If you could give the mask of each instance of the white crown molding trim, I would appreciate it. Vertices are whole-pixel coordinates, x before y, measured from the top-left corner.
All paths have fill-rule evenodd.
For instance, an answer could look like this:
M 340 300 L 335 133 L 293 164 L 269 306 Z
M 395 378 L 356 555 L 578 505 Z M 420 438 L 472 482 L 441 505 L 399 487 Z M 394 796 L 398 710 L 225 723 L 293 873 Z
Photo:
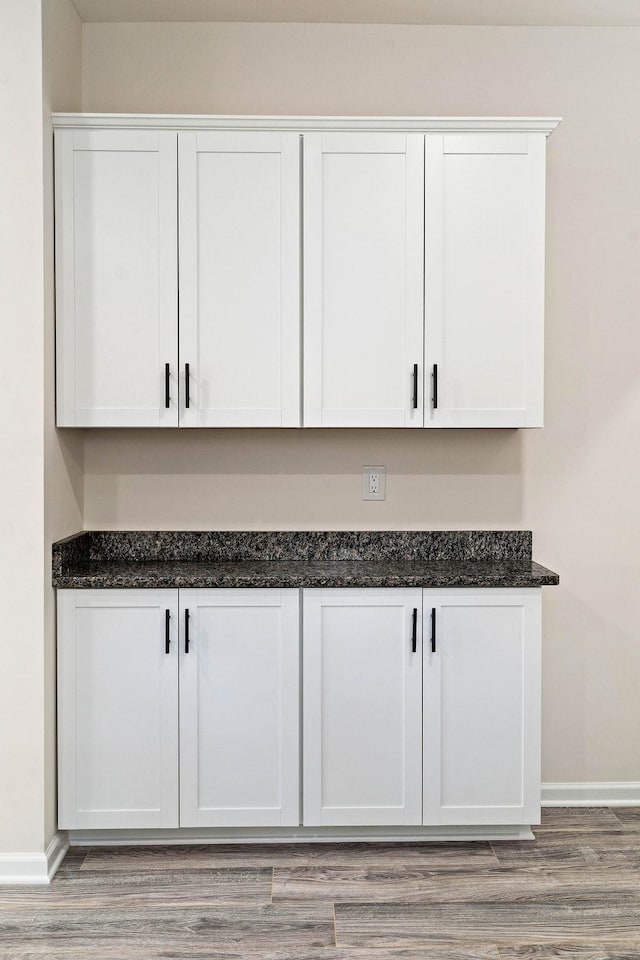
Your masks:
M 22 853 L 0 854 L 0 885 L 17 884 L 48 884 L 56 873 L 69 847 L 69 841 L 66 833 L 56 833 L 43 853 Z
M 302 133 L 314 131 L 336 132 L 341 131 L 357 131 L 372 132 L 379 131 L 449 133 L 488 132 L 543 133 L 548 137 L 562 120 L 557 117 L 404 117 L 244 116 L 227 116 L 76 113 L 52 113 L 53 128 L 126 129 L 148 129 L 193 130 L 202 129 L 254 131 L 258 130 L 295 131 Z
M 618 806 L 640 806 L 640 782 L 570 782 L 566 783 L 546 783 L 542 785 L 541 803 L 543 807 Z

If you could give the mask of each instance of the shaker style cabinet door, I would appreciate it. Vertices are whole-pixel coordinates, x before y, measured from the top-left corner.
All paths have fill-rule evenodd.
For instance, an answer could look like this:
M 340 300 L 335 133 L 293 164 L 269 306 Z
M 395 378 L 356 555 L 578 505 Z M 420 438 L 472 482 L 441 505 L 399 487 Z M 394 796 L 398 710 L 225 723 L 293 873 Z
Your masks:
M 314 427 L 421 427 L 423 423 L 423 195 L 424 135 L 356 133 L 310 134 L 304 136 L 304 425 Z
M 540 677 L 541 603 L 540 590 L 486 589 L 424 590 L 424 786 L 424 824 L 515 824 L 538 823 L 540 811 Z
M 490 134 L 426 135 L 425 170 L 425 427 L 531 427 L 543 425 L 543 382 L 545 135 Z
M 180 826 L 299 826 L 299 648 L 300 642 L 299 591 L 294 589 L 180 589 Z
M 79 427 L 178 426 L 177 260 L 177 134 L 155 130 L 60 129 L 55 134 L 56 229 L 57 425 Z
M 180 425 L 210 427 L 294 427 L 300 425 L 300 141 L 298 133 L 204 131 L 179 133 L 180 339 Z
M 58 590 L 58 749 L 59 827 L 65 829 L 100 828 L 176 828 L 178 824 L 178 593 L 176 589 L 140 590 Z
M 421 629 L 421 589 L 310 589 L 304 591 L 303 654 L 304 826 L 421 824 L 421 748 L 422 652 Z

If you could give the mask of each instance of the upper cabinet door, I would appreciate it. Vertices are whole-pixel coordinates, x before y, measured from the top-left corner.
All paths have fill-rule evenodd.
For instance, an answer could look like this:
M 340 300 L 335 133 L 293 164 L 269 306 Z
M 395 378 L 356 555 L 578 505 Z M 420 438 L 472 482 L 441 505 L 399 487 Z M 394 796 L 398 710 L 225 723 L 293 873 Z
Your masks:
M 423 194 L 424 136 L 389 133 L 340 133 L 304 135 L 304 426 L 347 427 L 419 427 L 423 425 Z
M 179 135 L 180 337 L 180 361 L 181 369 L 180 426 L 291 427 L 300 426 L 300 138 L 297 133 L 257 132 L 204 132 L 184 132 Z
M 520 427 L 543 426 L 544 210 L 545 134 L 490 134 L 426 135 L 425 180 L 425 322 L 425 425 L 436 427 Z
M 423 689 L 424 755 L 424 824 L 519 824 L 539 822 L 540 800 L 540 675 L 541 603 L 540 590 L 476 589 L 424 590 L 424 685 Z
M 177 152 L 176 133 L 147 130 L 63 130 L 56 131 L 55 153 L 56 185 L 57 422 L 59 426 L 177 426 Z

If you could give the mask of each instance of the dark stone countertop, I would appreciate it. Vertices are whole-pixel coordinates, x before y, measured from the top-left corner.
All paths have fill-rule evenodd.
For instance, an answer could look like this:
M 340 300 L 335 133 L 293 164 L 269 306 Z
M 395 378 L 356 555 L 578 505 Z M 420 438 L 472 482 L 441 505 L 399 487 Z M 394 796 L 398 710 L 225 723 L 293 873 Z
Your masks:
M 531 533 L 527 531 L 317 532 L 155 532 L 86 532 L 59 542 L 53 546 L 53 586 L 60 588 L 269 588 L 334 587 L 537 587 L 559 583 L 559 575 L 531 560 Z

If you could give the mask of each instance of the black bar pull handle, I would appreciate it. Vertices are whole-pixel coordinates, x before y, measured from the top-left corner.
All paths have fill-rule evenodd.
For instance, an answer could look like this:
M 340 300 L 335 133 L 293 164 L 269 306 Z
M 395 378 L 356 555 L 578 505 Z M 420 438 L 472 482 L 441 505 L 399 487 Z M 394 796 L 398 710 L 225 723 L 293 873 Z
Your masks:
M 438 365 L 433 363 L 433 371 L 432 375 L 433 385 L 433 394 L 432 399 L 433 409 L 438 409 Z
M 165 407 L 168 408 L 170 407 L 170 364 L 165 362 Z
M 412 651 L 414 654 L 417 650 L 417 623 L 418 611 L 415 607 L 412 614 Z
M 416 362 L 413 366 L 413 409 L 417 409 L 418 405 L 418 365 Z
M 185 363 L 185 406 L 187 410 L 190 406 L 190 367 L 189 363 Z
M 185 653 L 189 653 L 190 638 L 189 634 L 190 618 L 190 614 L 189 609 L 185 609 Z
M 165 654 L 170 654 L 170 610 L 166 608 L 165 613 Z
M 436 608 L 432 608 L 431 613 L 431 650 L 434 654 L 436 651 Z

